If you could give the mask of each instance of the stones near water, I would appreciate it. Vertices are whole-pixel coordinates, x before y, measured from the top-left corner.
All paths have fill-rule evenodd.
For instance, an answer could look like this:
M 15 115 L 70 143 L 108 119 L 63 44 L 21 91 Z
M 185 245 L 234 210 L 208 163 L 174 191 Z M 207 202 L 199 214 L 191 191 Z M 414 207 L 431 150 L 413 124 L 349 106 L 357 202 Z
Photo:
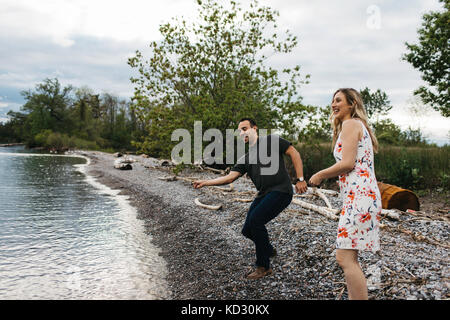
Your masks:
M 131 164 L 127 163 L 117 163 L 119 164 L 114 164 L 114 166 L 116 169 L 125 170 L 132 170 L 132 168 Z
M 132 170 L 132 167 L 131 163 L 135 162 L 135 160 L 131 158 L 125 157 L 124 157 L 114 161 L 114 168 L 122 170 Z

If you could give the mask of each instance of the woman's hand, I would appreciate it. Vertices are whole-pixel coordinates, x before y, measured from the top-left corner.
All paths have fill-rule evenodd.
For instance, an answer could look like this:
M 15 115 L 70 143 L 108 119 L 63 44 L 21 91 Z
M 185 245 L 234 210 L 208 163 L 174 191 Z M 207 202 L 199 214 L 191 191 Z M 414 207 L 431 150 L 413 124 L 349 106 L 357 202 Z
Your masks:
M 313 186 L 318 186 L 322 183 L 323 179 L 321 175 L 320 176 L 320 172 L 319 172 L 315 174 L 309 179 L 309 184 Z
M 198 189 L 202 188 L 202 187 L 207 185 L 207 180 L 198 180 L 193 182 L 193 187 L 196 189 Z

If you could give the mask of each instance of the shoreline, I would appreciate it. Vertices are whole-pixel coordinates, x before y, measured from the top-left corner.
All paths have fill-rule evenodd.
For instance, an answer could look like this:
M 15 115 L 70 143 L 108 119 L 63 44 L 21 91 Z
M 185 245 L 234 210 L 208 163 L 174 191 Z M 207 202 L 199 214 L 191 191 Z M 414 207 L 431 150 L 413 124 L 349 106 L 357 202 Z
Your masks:
M 114 198 L 119 208 L 129 219 L 133 220 L 133 224 L 137 227 L 136 233 L 143 234 L 145 229 L 144 220 L 138 219 L 136 207 L 131 203 L 129 195 L 120 194 L 120 190 L 111 188 L 106 184 L 100 182 L 93 176 L 87 172 L 88 168 L 91 163 L 90 158 L 83 155 L 75 154 L 69 156 L 81 158 L 86 160 L 86 164 L 78 164 L 74 165 L 77 171 L 81 172 L 85 177 L 86 182 L 100 192 L 108 195 Z M 151 268 L 151 274 L 147 274 L 153 281 L 151 289 L 147 288 L 147 291 L 141 298 L 146 294 L 147 299 L 164 299 L 170 296 L 167 283 L 165 279 L 167 272 L 166 263 L 159 254 L 160 249 L 151 243 L 144 246 L 151 256 L 152 262 L 154 262 Z
M 113 167 L 115 157 L 108 153 L 89 151 L 76 151 L 75 154 L 86 156 L 92 161 L 86 168 L 86 173 L 92 176 L 99 182 L 130 196 L 129 203 L 137 209 L 139 219 L 143 220 L 154 245 L 160 248 L 160 255 L 166 262 L 168 273 L 166 278 L 171 294 L 169 299 L 251 300 L 256 299 L 280 300 L 327 299 L 347 299 L 343 274 L 336 262 L 334 254 L 337 223 L 315 213 L 292 204 L 276 218 L 267 225 L 271 241 L 279 255 L 272 261 L 273 275 L 254 281 L 243 278 L 254 265 L 254 245 L 240 233 L 250 203 L 233 201 L 237 196 L 209 187 L 194 189 L 187 181 L 164 181 L 157 178 L 173 175 L 164 167 L 159 167 L 158 159 L 130 156 L 138 162 L 132 164 L 133 170 L 122 171 Z M 399 222 L 384 221 L 390 229 L 381 231 L 382 249 L 381 256 L 367 253 L 360 254 L 360 263 L 371 285 L 369 289 L 369 299 L 446 299 L 450 297 L 449 286 L 448 248 L 414 240 L 411 236 L 391 231 Z M 412 217 L 407 215 L 400 225 L 436 237 L 442 242 L 448 244 L 448 223 L 443 221 L 409 221 Z M 201 179 L 218 177 L 215 173 L 190 169 L 184 169 L 179 176 L 194 177 Z M 255 191 L 251 181 L 241 177 L 233 183 L 237 191 Z M 223 209 L 216 211 L 200 208 L 193 203 L 198 196 L 205 203 L 223 204 Z M 340 205 L 338 199 L 331 199 L 334 208 Z M 436 235 L 436 227 L 442 234 Z M 318 198 L 317 204 L 323 205 Z
M 0 144 L 0 147 L 10 147 L 14 146 L 27 145 L 24 143 L 7 143 L 5 144 Z

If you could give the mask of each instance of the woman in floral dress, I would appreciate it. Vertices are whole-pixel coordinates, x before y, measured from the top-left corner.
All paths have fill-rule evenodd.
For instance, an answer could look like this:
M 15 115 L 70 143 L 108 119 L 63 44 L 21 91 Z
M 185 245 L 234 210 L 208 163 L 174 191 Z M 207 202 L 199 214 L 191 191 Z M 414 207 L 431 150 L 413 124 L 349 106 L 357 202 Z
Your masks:
M 336 91 L 333 97 L 331 118 L 333 129 L 334 156 L 337 162 L 332 166 L 313 175 L 309 181 L 311 185 L 319 185 L 325 179 L 339 176 L 339 183 L 343 205 L 338 226 L 338 231 L 336 245 L 336 258 L 338 263 L 344 271 L 348 291 L 349 299 L 368 299 L 366 280 L 358 261 L 358 250 L 363 250 L 375 252 L 380 250 L 379 233 L 379 223 L 382 206 L 380 192 L 377 185 L 374 168 L 374 154 L 377 150 L 378 143 L 367 122 L 367 117 L 360 94 L 355 89 L 345 88 Z

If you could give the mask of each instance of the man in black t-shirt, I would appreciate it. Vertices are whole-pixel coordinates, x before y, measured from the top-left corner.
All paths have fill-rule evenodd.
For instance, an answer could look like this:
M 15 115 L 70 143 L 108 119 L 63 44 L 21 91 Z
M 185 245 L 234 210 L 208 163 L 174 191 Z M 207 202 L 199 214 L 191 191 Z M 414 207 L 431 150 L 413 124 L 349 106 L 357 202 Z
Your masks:
M 258 193 L 250 207 L 242 231 L 243 235 L 255 242 L 256 252 L 256 269 L 247 275 L 247 279 L 258 279 L 272 273 L 270 266 L 270 258 L 275 255 L 276 251 L 270 243 L 267 230 L 265 225 L 274 218 L 288 206 L 292 200 L 293 192 L 291 181 L 283 160 L 283 153 L 290 156 L 295 169 L 297 177 L 295 187 L 297 193 L 304 193 L 308 189 L 303 177 L 303 165 L 300 155 L 290 142 L 276 135 L 271 135 L 264 137 L 258 137 L 257 126 L 254 120 L 249 118 L 242 118 L 239 123 L 238 129 L 241 137 L 245 143 L 249 143 L 249 151 L 240 158 L 227 176 L 209 180 L 198 180 L 193 183 L 195 189 L 205 186 L 223 185 L 231 183 L 242 175 L 247 174 L 255 185 Z

